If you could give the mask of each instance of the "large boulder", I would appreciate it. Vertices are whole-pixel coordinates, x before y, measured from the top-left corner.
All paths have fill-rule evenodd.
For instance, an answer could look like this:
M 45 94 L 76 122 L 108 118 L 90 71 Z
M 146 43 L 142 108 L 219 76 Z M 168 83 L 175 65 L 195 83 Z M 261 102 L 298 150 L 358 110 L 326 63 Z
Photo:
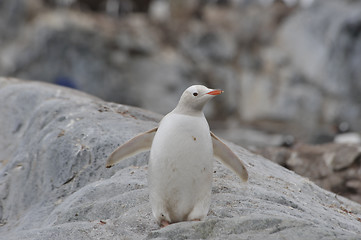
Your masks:
M 9 240 L 14 239 L 78 239 L 203 239 L 207 238 L 220 239 L 359 239 L 361 232 L 361 205 L 322 189 L 310 181 L 260 156 L 255 155 L 241 147 L 227 142 L 230 147 L 246 164 L 250 178 L 248 183 L 243 184 L 236 175 L 224 166 L 216 161 L 214 168 L 211 209 L 207 217 L 201 222 L 181 222 L 161 229 L 152 217 L 148 196 L 148 191 L 146 178 L 148 152 L 130 158 L 110 169 L 105 169 L 105 162 L 110 153 L 119 145 L 138 133 L 156 126 L 161 116 L 141 109 L 107 102 L 80 92 L 44 83 L 24 81 L 0 77 L 0 224 L 0 239 Z

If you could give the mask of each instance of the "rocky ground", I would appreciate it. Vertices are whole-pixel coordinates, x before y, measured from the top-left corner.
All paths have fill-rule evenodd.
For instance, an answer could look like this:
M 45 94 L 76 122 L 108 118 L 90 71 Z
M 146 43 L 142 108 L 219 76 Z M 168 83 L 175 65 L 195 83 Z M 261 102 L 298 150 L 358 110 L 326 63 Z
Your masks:
M 117 146 L 136 134 L 156 126 L 161 116 L 141 109 L 107 102 L 80 92 L 48 84 L 0 78 L 0 175 L 0 239 L 8 240 L 17 239 L 36 240 L 49 239 L 219 239 L 361 239 L 361 205 L 335 194 L 322 189 L 307 179 L 285 168 L 230 142 L 226 143 L 246 163 L 250 178 L 247 184 L 242 183 L 235 174 L 219 163 L 215 162 L 211 209 L 205 221 L 177 223 L 161 229 L 151 215 L 146 177 L 148 153 L 137 155 L 109 169 L 104 168 L 107 157 Z

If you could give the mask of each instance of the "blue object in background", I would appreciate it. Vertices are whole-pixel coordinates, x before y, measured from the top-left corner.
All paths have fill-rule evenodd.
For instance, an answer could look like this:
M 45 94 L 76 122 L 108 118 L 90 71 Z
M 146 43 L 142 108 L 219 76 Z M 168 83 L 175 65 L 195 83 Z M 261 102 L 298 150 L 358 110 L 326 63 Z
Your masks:
M 77 87 L 74 81 L 71 77 L 61 76 L 60 77 L 56 77 L 54 83 L 58 85 L 67 87 L 75 89 L 77 89 Z

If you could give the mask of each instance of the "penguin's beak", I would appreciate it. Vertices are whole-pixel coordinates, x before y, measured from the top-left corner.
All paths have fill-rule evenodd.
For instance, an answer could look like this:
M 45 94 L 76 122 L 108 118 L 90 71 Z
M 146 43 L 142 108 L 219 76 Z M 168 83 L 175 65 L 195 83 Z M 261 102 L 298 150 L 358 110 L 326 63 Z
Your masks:
M 224 92 L 225 91 L 221 90 L 217 89 L 218 90 L 213 90 L 207 93 L 207 94 L 212 95 L 218 95 Z

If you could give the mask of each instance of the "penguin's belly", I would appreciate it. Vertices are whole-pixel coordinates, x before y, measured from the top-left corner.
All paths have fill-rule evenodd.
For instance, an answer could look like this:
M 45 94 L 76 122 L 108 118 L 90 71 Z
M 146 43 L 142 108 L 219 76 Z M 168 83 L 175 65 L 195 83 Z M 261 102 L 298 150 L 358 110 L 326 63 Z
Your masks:
M 149 171 L 148 180 L 149 178 L 150 197 L 153 213 L 158 221 L 165 220 L 171 222 L 175 222 L 188 220 L 201 219 L 207 215 L 210 203 L 210 198 L 212 179 L 213 157 L 213 149 L 208 125 L 205 119 L 182 115 L 173 115 L 171 119 L 163 119 L 154 138 L 150 154 Z

